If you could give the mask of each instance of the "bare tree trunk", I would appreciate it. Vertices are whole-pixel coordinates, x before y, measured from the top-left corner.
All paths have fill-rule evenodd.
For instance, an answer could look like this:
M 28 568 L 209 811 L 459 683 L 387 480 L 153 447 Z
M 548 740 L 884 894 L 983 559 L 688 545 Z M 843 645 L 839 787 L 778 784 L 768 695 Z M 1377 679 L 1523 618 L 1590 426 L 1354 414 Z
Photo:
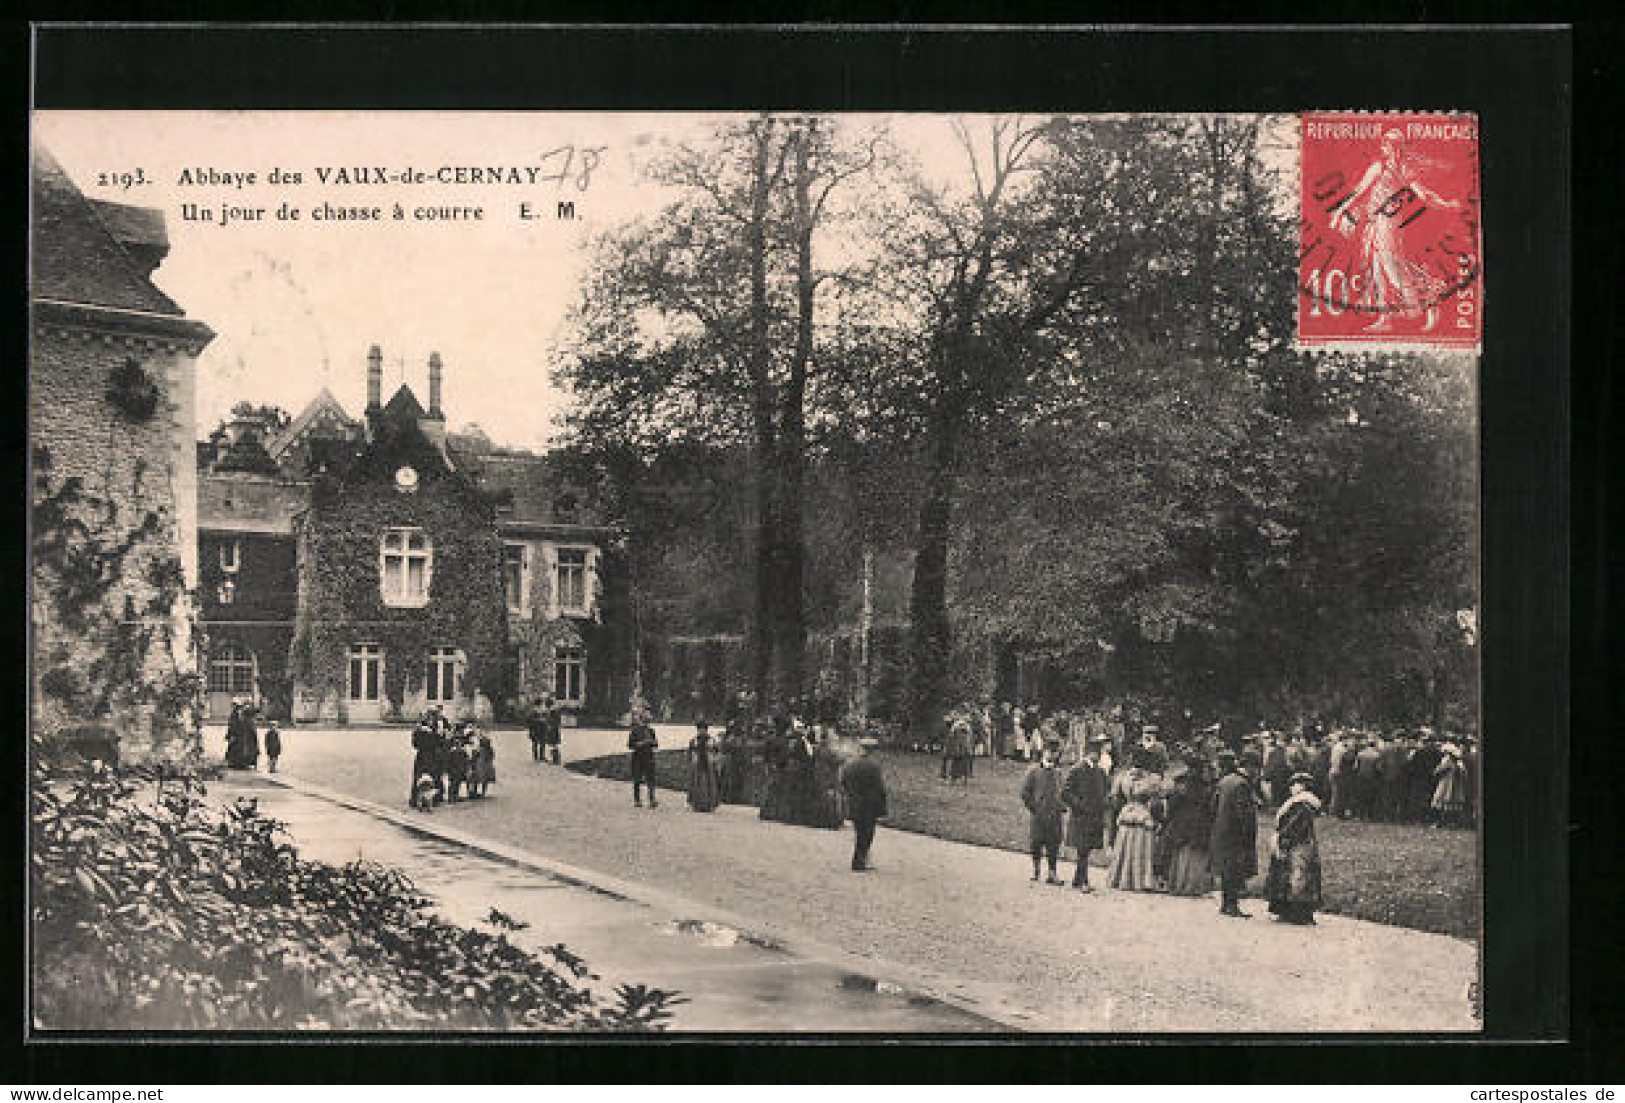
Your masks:
M 756 438 L 755 517 L 756 555 L 752 631 L 753 684 L 758 702 L 769 710 L 777 703 L 773 683 L 776 597 L 776 481 L 775 474 L 777 448 L 769 337 L 767 270 L 767 225 L 773 180 L 771 171 L 773 122 L 762 118 L 754 129 L 753 174 L 750 219 L 747 225 L 751 291 L 749 359 L 753 390 L 753 420 Z
M 940 729 L 945 712 L 952 634 L 947 605 L 948 556 L 954 494 L 954 473 L 960 417 L 955 403 L 947 402 L 935 419 L 924 500 L 921 506 L 910 600 L 911 637 L 909 711 L 911 735 L 926 740 Z

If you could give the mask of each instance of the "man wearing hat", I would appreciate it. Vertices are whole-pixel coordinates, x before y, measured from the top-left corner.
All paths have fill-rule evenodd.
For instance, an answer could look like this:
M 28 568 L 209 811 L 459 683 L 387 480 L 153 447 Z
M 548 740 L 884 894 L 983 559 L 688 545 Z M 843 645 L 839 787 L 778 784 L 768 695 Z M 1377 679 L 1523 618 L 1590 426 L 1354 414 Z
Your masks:
M 1091 891 L 1088 882 L 1088 866 L 1090 851 L 1102 847 L 1106 804 L 1106 780 L 1097 763 L 1101 745 L 1109 743 L 1109 736 L 1098 735 L 1086 740 L 1082 757 L 1068 773 L 1061 794 L 1063 802 L 1069 810 L 1067 840 L 1076 850 L 1077 864 L 1071 886 L 1086 893 Z
M 879 820 L 888 814 L 886 789 L 881 769 L 871 752 L 879 743 L 869 736 L 858 740 L 859 753 L 842 766 L 839 773 L 839 783 L 845 799 L 846 813 L 853 825 L 855 838 L 851 864 L 852 872 L 870 871 L 869 855 Z
M 1221 886 L 1221 914 L 1237 918 L 1251 918 L 1239 908 L 1240 897 L 1247 879 L 1257 874 L 1257 803 L 1252 782 L 1241 769 L 1236 754 L 1224 750 L 1217 757 L 1218 766 L 1223 775 L 1216 786 L 1214 819 L 1210 845 L 1210 856 Z
M 1061 779 L 1056 764 L 1057 744 L 1047 742 L 1041 750 L 1039 762 L 1029 769 L 1022 786 L 1021 798 L 1030 815 L 1030 829 L 1029 838 L 1033 870 L 1032 881 L 1039 880 L 1042 863 L 1047 863 L 1047 884 L 1063 885 L 1058 875 L 1057 866 L 1059 850 L 1063 837 L 1063 819 L 1065 808 L 1061 795 Z
M 655 752 L 658 746 L 658 740 L 649 720 L 649 713 L 640 707 L 631 717 L 632 723 L 627 744 L 630 755 L 630 772 L 633 785 L 635 806 L 642 808 L 641 789 L 647 786 L 650 809 L 658 807 L 656 792 L 656 775 Z

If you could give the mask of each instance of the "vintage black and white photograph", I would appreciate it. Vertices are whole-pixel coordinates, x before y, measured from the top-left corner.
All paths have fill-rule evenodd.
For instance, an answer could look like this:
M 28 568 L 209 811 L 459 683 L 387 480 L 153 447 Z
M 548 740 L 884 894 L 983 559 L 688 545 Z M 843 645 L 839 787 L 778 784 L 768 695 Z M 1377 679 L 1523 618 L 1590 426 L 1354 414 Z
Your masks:
M 33 1032 L 492 1032 L 938 1035 L 1478 1033 L 1481 1021 L 1480 743 L 1478 327 L 1497 301 L 1482 280 L 1476 120 L 1422 103 L 1415 113 L 1211 114 L 35 111 L 30 128 L 30 1015 Z

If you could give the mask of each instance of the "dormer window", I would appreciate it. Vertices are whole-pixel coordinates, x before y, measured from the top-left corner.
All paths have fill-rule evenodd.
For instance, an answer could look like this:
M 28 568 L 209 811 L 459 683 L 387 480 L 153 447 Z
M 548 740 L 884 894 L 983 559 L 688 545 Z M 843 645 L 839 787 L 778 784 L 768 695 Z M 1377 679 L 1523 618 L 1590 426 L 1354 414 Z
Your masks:
M 380 590 L 384 604 L 395 607 L 422 607 L 428 603 L 432 575 L 433 551 L 429 537 L 419 528 L 393 528 L 385 531 L 381 541 Z
M 228 575 L 236 574 L 240 570 L 241 554 L 241 544 L 239 540 L 234 539 L 223 542 L 218 548 L 219 565 L 221 572 Z

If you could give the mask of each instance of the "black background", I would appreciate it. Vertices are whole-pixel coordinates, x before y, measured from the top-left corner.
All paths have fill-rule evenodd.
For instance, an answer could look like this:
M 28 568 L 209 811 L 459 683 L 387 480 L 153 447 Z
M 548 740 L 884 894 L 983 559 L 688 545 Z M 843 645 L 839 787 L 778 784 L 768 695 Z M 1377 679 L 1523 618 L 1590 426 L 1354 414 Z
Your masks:
M 1574 109 L 1574 75 L 1594 84 L 1611 74 L 1618 28 L 1186 30 L 747 28 L 186 26 L 19 26 L 0 67 L 28 103 L 30 48 L 34 57 L 33 104 L 42 109 L 717 109 L 1122 111 L 1364 109 L 1463 109 L 1480 114 L 1486 299 L 1482 385 L 1485 986 L 1487 1038 L 1522 1042 L 1392 1039 L 1026 1039 L 995 1044 L 921 1040 L 885 1045 L 834 1037 L 787 1047 L 769 1036 L 746 1044 L 699 1038 L 627 1050 L 619 1041 L 511 1041 L 402 1048 L 399 1039 L 378 1044 L 29 1042 L 0 1079 L 34 1085 L 195 1081 L 770 1080 L 1363 1081 L 1620 1082 L 1604 1036 L 1617 1032 L 1621 862 L 1605 793 L 1568 782 L 1604 779 L 1618 726 L 1610 707 L 1620 669 L 1609 648 L 1619 617 L 1605 583 L 1608 486 L 1601 467 L 1615 395 L 1610 373 L 1619 278 L 1618 156 L 1612 117 Z M 459 17 L 534 18 L 534 9 L 484 4 Z M 196 4 L 165 7 L 170 19 L 208 15 Z M 432 15 L 398 3 L 365 15 Z M 25 327 L 15 326 L 14 363 L 26 363 Z M 1167 1047 L 1206 1044 L 1198 1065 Z M 830 19 L 841 13 L 816 5 L 799 16 Z M 1571 207 L 1575 179 L 1596 189 Z M 1570 945 L 1570 916 L 1590 924 Z M 25 417 L 20 371 L 12 408 Z M 7 185 L 21 200 L 22 170 Z M 27 135 L 12 145 L 22 163 Z

